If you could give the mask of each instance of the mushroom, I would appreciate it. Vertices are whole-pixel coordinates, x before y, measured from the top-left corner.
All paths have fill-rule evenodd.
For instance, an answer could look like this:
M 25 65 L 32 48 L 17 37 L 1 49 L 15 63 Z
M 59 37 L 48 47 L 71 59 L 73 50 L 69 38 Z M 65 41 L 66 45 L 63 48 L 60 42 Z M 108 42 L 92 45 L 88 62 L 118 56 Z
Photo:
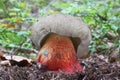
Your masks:
M 44 44 L 46 40 L 49 36 L 49 35 L 53 33 L 69 37 L 71 40 L 74 46 L 78 58 L 84 58 L 88 56 L 89 54 L 89 46 L 88 48 L 91 38 L 91 33 L 89 27 L 88 29 L 88 25 L 83 22 L 80 18 L 69 15 L 61 14 L 54 14 L 44 17 L 40 18 L 40 20 L 34 24 L 31 28 L 32 35 L 31 38 L 33 42 L 33 44 L 37 47 L 35 48 L 40 49 Z

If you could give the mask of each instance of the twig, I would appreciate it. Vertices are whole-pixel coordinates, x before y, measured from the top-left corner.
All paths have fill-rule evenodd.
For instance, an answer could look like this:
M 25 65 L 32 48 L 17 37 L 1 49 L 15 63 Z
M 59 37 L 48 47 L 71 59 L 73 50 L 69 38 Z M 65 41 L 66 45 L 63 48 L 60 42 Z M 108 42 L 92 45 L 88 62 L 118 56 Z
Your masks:
M 33 52 L 37 54 L 39 51 L 35 49 L 23 47 L 24 43 L 27 43 L 31 41 L 30 38 L 27 37 L 26 41 L 19 46 L 16 46 L 12 48 L 17 48 L 17 50 L 15 51 L 21 50 Z
M 15 46 L 14 48 L 18 48 L 16 49 L 21 50 L 33 52 L 37 54 L 39 51 L 35 49 L 23 47 L 19 46 Z
M 22 47 L 20 46 L 16 46 L 11 48 L 17 48 L 19 50 L 28 51 L 33 52 L 37 54 L 38 54 L 39 51 L 35 49 Z M 0 50 L 4 53 L 12 54 L 11 53 L 11 51 L 5 50 Z M 13 51 L 12 50 L 12 52 L 13 52 Z

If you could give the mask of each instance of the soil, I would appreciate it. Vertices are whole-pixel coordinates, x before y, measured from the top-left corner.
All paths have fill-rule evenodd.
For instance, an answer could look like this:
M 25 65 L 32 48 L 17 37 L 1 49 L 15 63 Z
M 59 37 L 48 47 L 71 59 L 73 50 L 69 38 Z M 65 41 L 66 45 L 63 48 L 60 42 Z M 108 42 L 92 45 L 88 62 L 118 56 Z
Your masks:
M 33 64 L 30 66 L 26 66 L 22 67 L 15 65 L 16 66 L 0 65 L 0 80 L 120 80 L 120 63 L 116 61 L 117 62 L 111 63 L 110 63 L 107 61 L 108 59 L 109 58 L 102 55 L 94 55 L 96 56 L 92 56 L 86 59 L 84 59 L 80 60 L 80 64 L 83 65 L 84 69 L 85 70 L 79 73 L 73 74 L 64 74 L 61 72 L 56 72 L 48 71 L 44 72 L 39 69 L 38 65 L 34 64 Z

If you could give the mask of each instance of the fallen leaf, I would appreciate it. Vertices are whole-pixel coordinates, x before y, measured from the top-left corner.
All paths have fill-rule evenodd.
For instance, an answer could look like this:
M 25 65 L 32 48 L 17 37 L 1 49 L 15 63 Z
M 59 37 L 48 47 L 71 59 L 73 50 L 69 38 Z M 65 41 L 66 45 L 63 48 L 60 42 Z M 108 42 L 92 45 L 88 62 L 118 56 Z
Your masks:
M 25 57 L 15 55 L 9 56 L 11 55 L 2 55 L 4 56 L 0 56 L 0 61 L 1 59 L 0 64 L 3 65 L 9 65 L 13 66 L 16 65 L 20 67 L 29 66 L 31 65 L 32 60 Z

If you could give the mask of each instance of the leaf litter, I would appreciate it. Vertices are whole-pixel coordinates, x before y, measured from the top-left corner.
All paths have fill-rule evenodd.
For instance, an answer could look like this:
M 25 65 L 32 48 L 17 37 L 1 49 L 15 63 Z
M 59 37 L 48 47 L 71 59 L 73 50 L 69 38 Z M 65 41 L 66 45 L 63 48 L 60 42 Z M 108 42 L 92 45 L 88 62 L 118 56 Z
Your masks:
M 81 65 L 83 65 L 84 70 L 82 72 L 73 74 L 65 74 L 60 71 L 59 72 L 47 71 L 43 71 L 39 68 L 37 64 L 33 62 L 28 62 L 26 63 L 27 65 L 21 66 L 21 65 L 27 61 L 24 62 L 24 60 L 22 61 L 15 61 L 15 59 L 12 63 L 14 63 L 14 65 L 2 65 L 0 63 L 0 80 L 120 80 L 120 62 L 118 61 L 116 61 L 112 63 L 109 62 L 109 57 L 102 55 L 92 55 L 94 56 L 90 56 L 90 57 L 85 59 L 81 59 L 79 60 Z M 11 64 L 11 62 L 9 63 Z M 27 64 L 31 64 L 29 65 Z

